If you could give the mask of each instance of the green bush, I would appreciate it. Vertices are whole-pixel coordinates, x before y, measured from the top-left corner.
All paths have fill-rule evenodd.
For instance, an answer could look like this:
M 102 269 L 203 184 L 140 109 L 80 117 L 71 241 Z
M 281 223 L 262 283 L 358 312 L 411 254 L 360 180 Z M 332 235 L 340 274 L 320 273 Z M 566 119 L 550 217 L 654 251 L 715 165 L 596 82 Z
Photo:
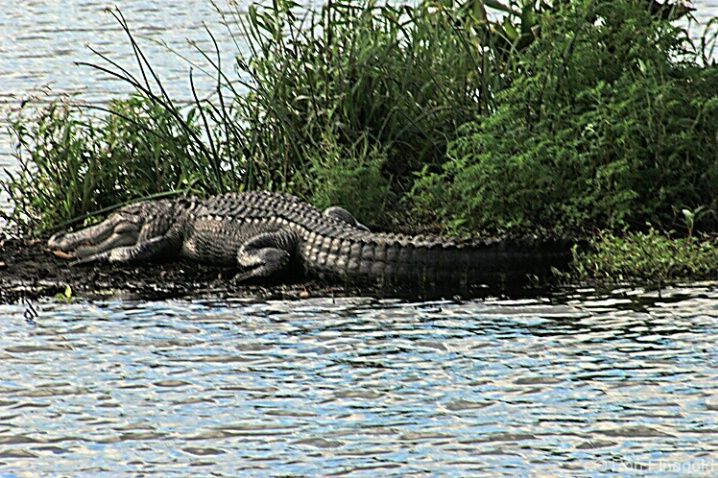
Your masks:
M 595 227 L 619 230 L 648 221 L 661 228 L 670 226 L 678 209 L 716 211 L 718 88 L 715 68 L 705 66 L 685 31 L 650 13 L 643 2 L 601 0 L 546 3 L 442 0 L 396 6 L 375 1 L 330 1 L 311 11 L 289 0 L 277 0 L 266 5 L 250 4 L 248 11 L 220 12 L 227 33 L 238 45 L 235 65 L 223 65 L 219 51 L 198 51 L 202 64 L 191 62 L 192 71 L 210 75 L 217 88 L 205 99 L 192 88 L 193 104 L 179 107 L 168 95 L 118 10 L 113 12 L 134 47 L 139 75 L 101 55 L 92 67 L 133 86 L 137 95 L 114 102 L 101 114 L 58 102 L 29 116 L 22 114 L 11 124 L 19 144 L 20 168 L 4 186 L 16 206 L 8 218 L 25 232 L 38 234 L 136 198 L 176 193 L 214 194 L 234 190 L 276 190 L 298 194 L 319 206 L 342 205 L 371 225 L 470 232 L 590 233 Z M 700 216 L 699 228 L 715 227 L 715 213 Z M 486 8 L 502 11 L 506 18 L 490 20 Z
M 718 243 L 715 239 L 690 237 L 680 238 L 672 238 L 653 229 L 649 228 L 647 232 L 633 233 L 618 236 L 610 233 L 601 235 L 591 240 L 590 247 L 584 251 L 575 250 L 573 267 L 576 278 L 601 283 L 613 284 L 639 281 L 654 286 L 660 287 L 670 282 L 685 280 L 715 279 L 715 272 L 718 267 Z
M 262 147 L 255 150 L 275 184 L 298 183 L 292 175 L 305 175 L 309 169 L 322 175 L 313 158 L 324 154 L 333 155 L 337 145 L 349 154 L 355 144 L 366 142 L 386 155 L 379 184 L 365 187 L 380 187 L 388 180 L 400 193 L 414 172 L 426 165 L 441 165 L 445 159 L 447 142 L 454 138 L 457 127 L 489 108 L 490 90 L 499 88 L 503 78 L 489 57 L 482 59 L 480 45 L 483 29 L 457 25 L 458 1 L 420 2 L 415 6 L 396 7 L 370 0 L 357 2 L 331 1 L 305 17 L 294 2 L 278 1 L 269 6 L 251 5 L 247 35 L 253 55 L 241 69 L 251 72 L 253 83 L 249 94 L 238 96 L 239 109 L 247 114 L 238 120 L 247 123 L 247 134 Z M 299 181 L 309 189 L 297 192 L 311 195 L 312 181 Z M 331 163 L 340 168 L 357 158 Z
M 631 227 L 642 228 L 647 222 L 668 230 L 676 220 L 676 211 L 704 206 L 715 212 L 718 198 L 718 68 L 702 63 L 702 51 L 697 51 L 686 31 L 650 13 L 642 3 L 628 0 L 602 1 L 561 2 L 556 10 L 540 20 L 541 36 L 516 62 L 515 81 L 496 98 L 500 105 L 495 114 L 464 125 L 457 139 L 450 143 L 450 159 L 439 173 L 421 175 L 416 181 L 411 197 L 416 212 L 451 228 L 505 232 L 591 235 L 596 228 L 618 231 Z M 704 230 L 716 227 L 715 214 L 702 216 Z
M 387 159 L 386 153 L 377 146 L 371 146 L 367 137 L 361 138 L 354 145 L 346 146 L 334 143 L 335 137 L 328 135 L 320 151 L 313 148 L 307 151 L 306 158 L 309 164 L 307 175 L 313 183 L 305 189 L 312 191 L 309 201 L 322 210 L 334 205 L 340 205 L 350 211 L 362 223 L 374 226 L 386 224 L 385 206 L 393 197 L 389 183 L 382 171 Z

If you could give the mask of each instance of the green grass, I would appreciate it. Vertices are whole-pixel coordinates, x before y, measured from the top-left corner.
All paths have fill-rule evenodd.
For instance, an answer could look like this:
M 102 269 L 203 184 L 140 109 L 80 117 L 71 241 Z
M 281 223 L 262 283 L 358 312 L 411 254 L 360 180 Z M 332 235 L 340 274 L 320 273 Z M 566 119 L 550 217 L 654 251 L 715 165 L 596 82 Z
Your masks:
M 87 116 L 82 109 L 74 108 L 68 99 L 54 101 L 45 109 L 27 111 L 32 108 L 30 103 L 25 104 L 12 125 L 20 146 L 18 156 L 20 169 L 14 172 L 6 171 L 10 180 L 3 185 L 14 205 L 14 211 L 7 217 L 22 234 L 40 235 L 59 226 L 63 227 L 132 200 L 138 196 L 155 197 L 193 189 L 198 167 L 188 138 L 183 133 L 184 128 L 193 124 L 191 119 L 179 126 L 176 119 L 143 98 L 134 97 L 126 100 L 115 100 L 109 106 L 110 114 L 101 119 Z M 149 124 L 153 134 L 148 134 Z
M 593 239 L 588 249 L 574 251 L 573 277 L 579 280 L 585 280 L 600 284 L 609 284 L 642 283 L 655 288 L 680 281 L 715 280 L 718 267 L 718 237 L 670 237 L 651 228 L 646 232 L 640 232 L 617 235 L 609 233 L 603 234 Z
M 511 80 L 505 73 L 515 51 L 531 43 L 532 8 L 516 11 L 498 1 L 473 2 L 470 7 L 453 1 L 419 2 L 416 6 L 384 4 L 373 1 L 333 1 L 309 10 L 289 0 L 278 0 L 267 5 L 251 4 L 246 15 L 235 2 L 229 12 L 217 8 L 221 35 L 234 41 L 236 62 L 224 65 L 212 29 L 205 30 L 215 48 L 207 52 L 197 48 L 197 59 L 180 58 L 192 66 L 191 81 L 197 74 L 208 75 L 216 85 L 213 94 L 201 99 L 192 86 L 193 105 L 179 105 L 169 95 L 120 11 L 112 10 L 134 50 L 137 74 L 97 52 L 97 61 L 83 65 L 130 84 L 136 92 L 131 98 L 115 100 L 109 107 L 89 110 L 72 99 L 57 100 L 48 109 L 36 111 L 27 102 L 12 119 L 12 130 L 20 146 L 18 154 L 20 169 L 5 186 L 16 206 L 7 219 L 25 234 L 41 234 L 124 202 L 160 194 L 214 194 L 232 190 L 264 189 L 294 193 L 318 204 L 334 203 L 356 211 L 360 220 L 376 224 L 401 216 L 405 208 L 401 198 L 412 184 L 414 174 L 426 166 L 437 168 L 446 160 L 446 150 L 461 125 L 495 109 L 494 95 Z M 487 21 L 487 5 L 508 15 L 502 22 Z M 363 191 L 352 195 L 341 193 L 339 184 L 347 182 Z

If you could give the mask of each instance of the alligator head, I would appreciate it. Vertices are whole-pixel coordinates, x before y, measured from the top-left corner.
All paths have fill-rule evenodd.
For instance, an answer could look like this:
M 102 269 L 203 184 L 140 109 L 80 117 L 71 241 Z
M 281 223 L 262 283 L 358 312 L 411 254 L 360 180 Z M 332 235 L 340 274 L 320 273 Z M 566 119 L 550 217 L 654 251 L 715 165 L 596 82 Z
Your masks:
M 51 237 L 48 242 L 48 248 L 68 253 L 71 257 L 82 259 L 98 255 L 117 248 L 134 245 L 141 240 L 147 240 L 165 233 L 169 227 L 173 216 L 171 208 L 171 201 L 141 201 L 116 210 L 105 220 L 98 224 L 72 233 L 68 232 L 60 232 Z

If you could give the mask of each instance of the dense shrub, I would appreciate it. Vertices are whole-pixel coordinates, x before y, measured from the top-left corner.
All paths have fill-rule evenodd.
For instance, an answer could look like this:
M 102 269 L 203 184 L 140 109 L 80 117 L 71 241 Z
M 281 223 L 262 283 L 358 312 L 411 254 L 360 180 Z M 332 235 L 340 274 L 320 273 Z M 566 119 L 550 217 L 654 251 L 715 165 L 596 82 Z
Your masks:
M 458 126 L 488 110 L 492 91 L 500 88 L 504 79 L 494 61 L 497 55 L 482 52 L 486 24 L 477 24 L 474 15 L 461 11 L 458 1 L 420 2 L 416 5 L 396 7 L 371 1 L 351 2 L 329 2 L 304 18 L 295 4 L 281 1 L 270 7 L 251 6 L 248 37 L 253 54 L 243 69 L 250 71 L 256 86 L 237 98 L 241 111 L 246 112 L 247 135 L 262 147 L 253 150 L 268 177 L 262 182 L 286 186 L 320 204 L 326 199 L 326 180 L 337 181 L 363 167 L 366 151 L 382 152 L 382 165 L 358 184 L 365 198 L 358 203 L 344 203 L 345 195 L 329 195 L 341 205 L 353 209 L 362 220 L 370 222 L 380 219 L 386 206 L 411 186 L 412 173 L 427 165 L 440 166 L 446 158 L 446 144 L 455 137 Z M 362 217 L 365 211 L 373 211 L 372 217 Z M 395 194 L 386 195 L 387 184 Z M 342 183 L 329 186 L 338 191 Z
M 385 205 L 394 198 L 390 185 L 383 173 L 383 168 L 386 162 L 386 152 L 376 145 L 372 146 L 368 138 L 359 138 L 355 144 L 347 146 L 335 143 L 335 137 L 327 136 L 321 150 L 309 150 L 306 158 L 308 165 L 307 176 L 312 178 L 313 183 L 305 188 L 312 191 L 312 203 L 323 210 L 334 205 L 341 205 L 367 224 L 379 224 L 385 220 Z
M 197 51 L 204 64 L 191 70 L 211 75 L 217 87 L 208 98 L 199 98 L 193 87 L 194 104 L 177 106 L 150 65 L 119 11 L 114 12 L 134 48 L 139 75 L 101 55 L 93 67 L 134 87 L 137 96 L 115 101 L 99 115 L 58 102 L 29 116 L 22 114 L 11 123 L 18 140 L 20 169 L 3 185 L 16 205 L 8 219 L 26 232 L 43 233 L 64 223 L 133 199 L 169 193 L 213 194 L 233 190 L 267 189 L 294 193 L 321 207 L 343 205 L 365 223 L 392 227 L 472 232 L 590 233 L 594 228 L 618 230 L 650 222 L 660 228 L 670 228 L 676 210 L 703 208 L 698 227 L 715 227 L 718 83 L 715 68 L 704 63 L 704 51 L 697 51 L 685 31 L 645 7 L 652 2 L 589 0 L 566 2 L 494 2 L 424 1 L 398 6 L 372 1 L 330 1 L 310 11 L 289 0 L 279 0 L 241 10 L 238 2 L 229 3 L 235 12 L 220 12 L 226 31 L 239 44 L 235 65 L 224 65 L 219 52 Z M 488 4 L 504 14 L 504 18 L 487 17 Z
M 606 1 L 578 0 L 560 3 L 555 11 L 541 19 L 541 37 L 519 58 L 513 84 L 497 96 L 500 105 L 495 114 L 464 125 L 458 138 L 450 144 L 450 159 L 440 173 L 427 174 L 417 179 L 412 197 L 415 211 L 454 230 L 472 230 L 590 234 L 596 229 L 621 230 L 631 227 L 643 228 L 647 222 L 668 230 L 674 223 L 677 211 L 703 206 L 714 212 L 703 216 L 703 228 L 714 228 L 718 191 L 718 68 L 702 63 L 703 53 L 697 50 L 684 29 L 650 13 L 643 3 L 628 0 Z

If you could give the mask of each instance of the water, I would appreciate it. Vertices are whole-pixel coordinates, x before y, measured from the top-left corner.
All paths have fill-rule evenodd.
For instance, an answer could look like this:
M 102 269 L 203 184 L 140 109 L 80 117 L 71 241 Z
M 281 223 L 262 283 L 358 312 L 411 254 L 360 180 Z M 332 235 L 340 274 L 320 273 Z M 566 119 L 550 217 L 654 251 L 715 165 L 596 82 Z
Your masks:
M 718 464 L 718 290 L 696 287 L 653 293 L 620 294 L 597 299 L 586 293 L 554 300 L 409 303 L 358 298 L 305 300 L 300 302 L 113 301 L 65 305 L 49 301 L 27 306 L 1 306 L 0 354 L 0 476 L 489 476 L 717 476 Z
M 104 104 L 110 99 L 127 95 L 132 89 L 126 84 L 85 66 L 77 66 L 77 62 L 102 63 L 89 47 L 109 55 L 111 59 L 136 73 L 134 56 L 126 35 L 108 11 L 117 5 L 126 18 L 134 34 L 169 93 L 179 103 L 192 101 L 189 79 L 190 65 L 157 43 L 164 42 L 179 54 L 201 65 L 206 65 L 187 40 L 195 42 L 205 51 L 213 51 L 209 37 L 203 28 L 205 24 L 215 34 L 225 65 L 231 65 L 237 48 L 233 40 L 219 23 L 220 16 L 209 0 L 178 2 L 161 2 L 146 0 L 25 0 L 21 2 L 5 2 L 0 17 L 0 133 L 0 170 L 16 168 L 16 160 L 12 155 L 15 145 L 7 130 L 6 114 L 24 98 L 37 95 L 44 99 L 43 91 L 50 90 L 51 94 L 80 94 L 82 99 L 92 104 Z M 697 0 L 692 3 L 697 9 L 696 18 L 703 22 L 718 14 L 718 0 Z M 213 81 L 194 67 L 195 82 L 201 97 L 212 90 Z M 217 5 L 225 14 L 237 5 L 240 12 L 246 11 L 247 1 L 218 0 Z M 310 5 L 322 2 L 310 0 L 299 0 L 300 4 Z M 3 194 L 0 203 L 8 201 Z
M 102 301 L 65 304 L 54 301 L 0 306 L 0 476 L 410 476 L 718 476 L 718 290 L 697 286 L 654 293 L 632 292 L 596 298 L 589 291 L 551 300 L 410 303 L 356 298 L 263 303 L 248 301 Z M 193 53 L 185 38 L 206 42 L 202 21 L 212 26 L 218 17 L 208 2 L 33 0 L 5 3 L 0 21 L 0 107 L 5 112 L 21 98 L 49 83 L 54 92 L 81 92 L 84 100 L 98 105 L 127 92 L 126 86 L 73 63 L 97 60 L 85 46 L 90 44 L 128 66 L 134 63 L 125 37 L 105 8 L 118 3 L 136 33 L 151 40 L 162 39 L 187 56 Z M 148 41 L 143 46 L 173 97 L 190 100 L 188 65 Z M 0 168 L 15 168 L 10 137 L 0 135 Z M 699 1 L 699 18 L 718 14 L 718 1 Z M 234 50 L 227 37 L 217 36 L 229 61 Z M 199 90 L 212 87 L 198 75 Z
M 90 47 L 104 54 L 135 74 L 139 73 L 128 38 L 110 12 L 115 6 L 119 7 L 143 50 L 170 95 L 180 103 L 192 101 L 192 94 L 189 79 L 190 65 L 177 56 L 181 55 L 197 63 L 194 69 L 195 83 L 201 98 L 212 90 L 213 84 L 210 78 L 200 72 L 196 66 L 207 65 L 187 41 L 192 40 L 205 51 L 213 52 L 209 37 L 203 28 L 205 23 L 217 35 L 227 72 L 231 72 L 232 61 L 237 50 L 226 29 L 219 24 L 220 16 L 209 0 L 193 2 L 160 2 L 144 0 L 124 0 L 116 2 L 85 0 L 29 0 L 21 2 L 5 2 L 0 20 L 0 107 L 2 133 L 0 140 L 0 168 L 14 168 L 13 140 L 6 130 L 6 114 L 24 98 L 35 96 L 40 104 L 59 94 L 72 94 L 91 104 L 104 105 L 109 99 L 128 95 L 132 90 L 129 85 L 76 62 L 103 64 L 102 60 L 91 51 Z M 221 0 L 218 4 L 226 13 L 231 9 Z M 162 42 L 175 50 L 178 55 L 169 52 Z M 239 11 L 247 10 L 241 1 Z

